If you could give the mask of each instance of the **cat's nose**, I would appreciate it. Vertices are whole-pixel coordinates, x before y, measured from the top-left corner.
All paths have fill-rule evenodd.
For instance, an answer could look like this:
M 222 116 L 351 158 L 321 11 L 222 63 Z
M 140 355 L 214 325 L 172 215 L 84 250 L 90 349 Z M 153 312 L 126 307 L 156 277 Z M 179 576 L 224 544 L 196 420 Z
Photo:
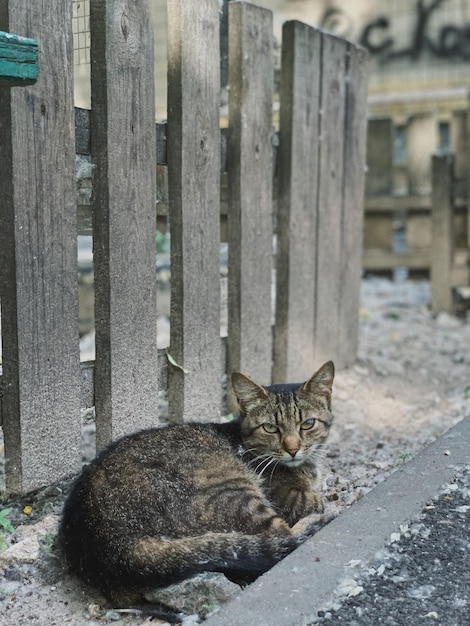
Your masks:
M 299 449 L 300 448 L 288 448 L 286 450 L 291 457 L 295 457 Z
M 294 458 L 297 453 L 300 449 L 300 443 L 297 437 L 294 437 L 290 436 L 292 437 L 288 437 L 284 440 L 284 444 L 283 446 L 285 450 L 290 456 Z

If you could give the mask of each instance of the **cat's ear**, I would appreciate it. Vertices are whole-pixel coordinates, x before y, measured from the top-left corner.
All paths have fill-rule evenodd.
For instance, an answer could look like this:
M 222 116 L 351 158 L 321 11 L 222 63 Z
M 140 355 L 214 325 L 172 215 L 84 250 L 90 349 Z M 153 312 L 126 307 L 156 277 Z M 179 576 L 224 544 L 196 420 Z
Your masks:
M 233 372 L 231 378 L 232 386 L 241 410 L 243 413 L 247 405 L 252 404 L 256 404 L 261 401 L 265 401 L 268 396 L 266 389 L 254 381 L 250 377 L 238 372 Z
M 330 409 L 332 385 L 335 371 L 333 361 L 328 361 L 307 381 L 301 386 L 301 391 L 310 394 L 317 394 L 320 392 L 324 394 L 328 401 L 328 406 Z

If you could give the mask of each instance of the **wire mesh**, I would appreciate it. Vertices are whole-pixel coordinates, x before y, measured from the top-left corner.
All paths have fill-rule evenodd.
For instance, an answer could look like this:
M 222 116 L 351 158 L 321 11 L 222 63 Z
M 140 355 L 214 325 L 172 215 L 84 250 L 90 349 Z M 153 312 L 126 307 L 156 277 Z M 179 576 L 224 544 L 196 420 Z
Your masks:
M 73 30 L 73 53 L 74 65 L 90 64 L 90 0 L 73 0 L 72 28 Z

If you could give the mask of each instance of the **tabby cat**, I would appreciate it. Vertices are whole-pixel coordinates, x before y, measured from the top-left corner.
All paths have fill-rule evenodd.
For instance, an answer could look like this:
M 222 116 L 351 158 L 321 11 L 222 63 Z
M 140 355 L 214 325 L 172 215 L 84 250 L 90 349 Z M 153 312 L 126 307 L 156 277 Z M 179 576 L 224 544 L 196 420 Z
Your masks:
M 232 383 L 240 408 L 239 420 L 227 423 L 174 425 L 142 431 L 125 437 L 111 444 L 78 477 L 65 504 L 59 535 L 62 551 L 71 570 L 121 606 L 141 601 L 146 591 L 178 581 L 204 571 L 220 572 L 239 583 L 252 581 L 297 547 L 314 530 L 300 531 L 294 526 L 303 516 L 323 510 L 320 488 L 319 463 L 333 417 L 330 411 L 334 365 L 328 361 L 304 384 L 263 387 L 241 373 L 232 374 Z

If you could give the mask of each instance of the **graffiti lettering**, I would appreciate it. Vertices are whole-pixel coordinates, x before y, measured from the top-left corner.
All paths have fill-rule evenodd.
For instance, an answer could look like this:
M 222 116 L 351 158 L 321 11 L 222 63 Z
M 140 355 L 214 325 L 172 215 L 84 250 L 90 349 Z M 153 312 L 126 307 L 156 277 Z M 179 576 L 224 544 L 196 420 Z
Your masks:
M 439 31 L 436 39 L 432 39 L 428 33 L 430 17 L 446 0 L 437 0 L 427 3 L 423 0 L 418 0 L 416 4 L 416 20 L 411 43 L 408 47 L 396 50 L 394 37 L 387 36 L 390 26 L 389 20 L 384 16 L 365 26 L 359 42 L 373 54 L 378 56 L 384 64 L 399 58 L 407 58 L 417 62 L 426 50 L 438 58 L 470 60 L 470 25 L 465 25 L 461 27 L 454 25 L 444 25 Z M 378 43 L 374 40 L 381 32 L 383 37 Z
M 470 24 L 457 25 L 451 24 L 444 24 L 437 32 L 430 36 L 430 18 L 448 0 L 417 0 L 415 9 L 416 13 L 410 44 L 403 48 L 397 48 L 396 42 L 392 34 L 392 25 L 388 17 L 382 16 L 364 26 L 358 42 L 365 47 L 384 64 L 389 63 L 396 59 L 407 58 L 416 63 L 426 51 L 439 58 L 466 61 L 470 60 Z M 323 15 L 322 24 L 323 29 L 326 24 L 333 26 L 346 22 L 345 15 L 341 21 L 340 9 L 330 10 Z

